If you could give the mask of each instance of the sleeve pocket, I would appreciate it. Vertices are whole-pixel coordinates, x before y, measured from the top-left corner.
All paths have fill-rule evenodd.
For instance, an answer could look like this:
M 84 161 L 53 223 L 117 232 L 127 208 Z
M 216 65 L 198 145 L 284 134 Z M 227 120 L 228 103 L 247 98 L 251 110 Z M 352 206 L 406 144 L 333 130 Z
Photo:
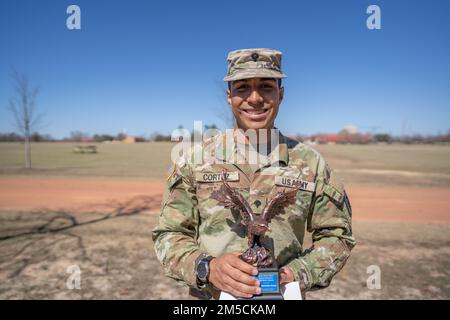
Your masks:
M 177 182 L 181 181 L 182 176 L 176 173 L 175 172 L 167 181 L 167 186 L 168 190 L 171 190 L 177 183 Z
M 337 203 L 340 205 L 342 205 L 344 200 L 344 197 L 345 193 L 342 187 L 338 186 L 331 185 L 329 184 L 325 184 L 323 192 L 327 195 Z

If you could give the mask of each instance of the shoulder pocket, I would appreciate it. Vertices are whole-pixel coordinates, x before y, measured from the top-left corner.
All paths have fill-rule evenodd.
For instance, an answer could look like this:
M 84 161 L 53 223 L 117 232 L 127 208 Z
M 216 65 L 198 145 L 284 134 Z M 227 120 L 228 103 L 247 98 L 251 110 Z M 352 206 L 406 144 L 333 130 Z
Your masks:
M 167 188 L 170 190 L 179 182 L 181 181 L 182 177 L 180 174 L 176 173 L 174 173 L 167 181 Z
M 340 205 L 342 205 L 344 198 L 345 193 L 342 186 L 338 185 L 334 185 L 326 184 L 325 183 L 323 192 L 329 196 L 331 198 L 337 203 Z
M 331 199 L 341 206 L 342 206 L 343 203 L 345 198 L 345 190 L 342 181 L 335 175 L 333 171 L 328 168 L 327 169 L 327 176 L 325 182 L 324 180 L 324 185 L 323 192 L 328 195 Z
M 180 182 L 182 178 L 180 174 L 175 173 L 167 179 L 166 184 L 166 190 L 164 191 L 163 198 L 161 204 L 161 210 L 160 215 L 162 215 L 165 207 L 169 200 L 171 196 L 174 187 Z

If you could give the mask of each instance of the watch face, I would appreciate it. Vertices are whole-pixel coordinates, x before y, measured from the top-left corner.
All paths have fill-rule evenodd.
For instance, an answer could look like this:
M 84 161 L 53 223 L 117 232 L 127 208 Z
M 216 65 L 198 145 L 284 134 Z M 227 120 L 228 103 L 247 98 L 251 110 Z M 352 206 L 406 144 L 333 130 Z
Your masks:
M 199 264 L 197 271 L 198 278 L 202 280 L 206 280 L 207 275 L 208 271 L 207 266 L 207 262 L 205 261 L 201 261 Z

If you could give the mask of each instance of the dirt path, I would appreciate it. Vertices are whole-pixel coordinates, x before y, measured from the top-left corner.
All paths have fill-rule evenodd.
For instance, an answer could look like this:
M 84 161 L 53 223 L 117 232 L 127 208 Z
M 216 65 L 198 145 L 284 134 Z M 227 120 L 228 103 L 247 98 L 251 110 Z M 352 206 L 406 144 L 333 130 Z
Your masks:
M 392 221 L 407 222 L 430 223 L 450 223 L 450 188 L 434 188 L 404 187 L 376 187 L 365 185 L 348 185 L 347 190 L 352 206 L 355 220 L 364 221 Z
M 77 179 L 55 178 L 48 179 L 44 178 L 0 178 L 0 209 L 22 210 L 59 209 L 64 209 L 70 211 L 82 211 L 89 207 L 95 207 L 95 211 L 101 211 L 108 210 L 113 203 L 122 202 L 138 196 L 144 195 L 162 199 L 164 184 L 162 181 L 137 181 L 98 179 Z
M 22 210 L 61 209 L 76 211 L 95 206 L 96 211 L 108 208 L 112 203 L 129 199 L 138 196 L 152 196 L 161 199 L 165 181 L 120 180 L 45 178 L 0 178 L 0 209 Z M 367 221 L 397 221 L 427 223 L 450 223 L 450 188 L 389 187 L 378 187 L 367 185 L 348 185 L 347 190 L 352 204 L 354 215 L 354 220 Z M 158 211 L 158 205 L 153 210 Z

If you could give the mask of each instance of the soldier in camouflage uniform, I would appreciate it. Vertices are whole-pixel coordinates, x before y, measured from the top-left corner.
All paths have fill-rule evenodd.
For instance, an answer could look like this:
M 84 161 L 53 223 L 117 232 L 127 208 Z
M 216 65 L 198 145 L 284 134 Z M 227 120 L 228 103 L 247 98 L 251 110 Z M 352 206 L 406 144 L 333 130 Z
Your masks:
M 256 145 L 250 143 L 242 131 L 252 129 L 259 133 L 266 129 L 275 129 L 274 122 L 285 91 L 280 82 L 285 76 L 281 70 L 281 52 L 270 49 L 247 49 L 230 52 L 228 56 L 228 75 L 223 79 L 229 83 L 228 100 L 236 120 L 236 129 L 215 136 L 203 142 L 203 148 L 192 150 L 175 161 L 169 174 L 158 224 L 153 231 L 153 239 L 157 256 L 168 276 L 189 285 L 192 295 L 205 298 L 217 297 L 218 291 L 223 290 L 240 297 L 249 297 L 260 293 L 259 283 L 252 275 L 257 274 L 257 269 L 241 260 L 238 256 L 248 248 L 245 227 L 241 224 L 239 212 L 219 206 L 211 196 L 212 191 L 219 189 L 225 176 L 229 185 L 241 193 L 256 213 L 261 213 L 266 203 L 278 192 L 298 188 L 296 203 L 288 207 L 285 213 L 272 221 L 267 236 L 273 240 L 274 254 L 280 270 L 280 282 L 298 281 L 302 292 L 327 287 L 333 277 L 344 265 L 355 243 L 351 226 L 351 206 L 343 186 L 319 153 L 307 145 L 284 136 L 278 131 L 265 142 L 258 136 Z M 307 230 L 312 233 L 313 246 L 307 249 L 303 248 L 305 225 Z M 208 267 L 208 277 L 200 279 L 198 270 L 200 262 L 206 262 Z M 251 161 L 248 150 L 257 151 L 257 162 Z M 192 160 L 200 152 L 202 156 L 201 163 Z M 261 152 L 266 147 L 269 152 Z

